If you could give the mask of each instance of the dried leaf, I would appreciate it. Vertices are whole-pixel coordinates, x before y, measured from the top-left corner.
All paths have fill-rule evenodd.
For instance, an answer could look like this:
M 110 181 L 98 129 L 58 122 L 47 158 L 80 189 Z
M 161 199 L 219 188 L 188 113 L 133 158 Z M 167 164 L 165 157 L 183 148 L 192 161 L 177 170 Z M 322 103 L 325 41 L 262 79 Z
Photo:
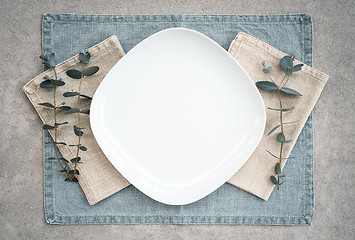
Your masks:
M 290 70 L 292 68 L 293 62 L 290 56 L 284 56 L 280 61 L 280 66 L 286 71 Z
M 53 53 L 51 53 L 48 58 L 49 64 L 50 67 L 53 68 L 56 66 L 55 54 Z
M 273 184 L 277 185 L 277 180 L 275 176 L 270 176 L 270 179 Z
M 87 98 L 85 99 L 92 100 L 92 97 L 82 94 L 80 94 L 80 97 Z
M 81 73 L 80 71 L 73 69 L 69 70 L 65 73 L 70 77 L 76 79 L 81 79 L 82 75 L 82 71 Z
M 87 63 L 91 60 L 90 59 L 91 56 L 89 52 L 85 52 L 83 51 L 79 53 L 79 60 L 82 62 Z
M 65 85 L 65 82 L 61 80 L 51 80 L 51 82 L 52 84 L 57 86 L 61 86 Z
M 291 70 L 292 72 L 296 72 L 301 70 L 304 65 L 305 64 L 297 64 L 299 65 L 295 65 Z
M 65 110 L 66 111 L 71 109 L 71 107 L 69 106 L 60 106 L 56 108 L 58 109 Z
M 53 104 L 46 102 L 44 103 L 38 103 L 38 105 L 45 106 L 45 107 L 54 108 Z
M 43 81 L 40 85 L 41 88 L 53 88 L 54 86 L 51 81 L 52 80 L 46 79 L 48 80 Z
M 287 109 L 275 109 L 268 107 L 269 110 L 279 111 L 286 112 L 294 109 L 296 107 L 292 107 Z
M 68 110 L 64 113 L 67 114 L 71 114 L 80 112 L 81 111 L 77 108 L 72 108 Z
M 285 93 L 287 94 L 301 96 L 303 95 L 301 94 L 295 90 L 288 88 L 281 88 L 280 90 Z
M 99 71 L 99 67 L 97 66 L 94 66 L 87 68 L 83 70 L 83 75 L 86 76 L 90 76 L 94 74 Z
M 286 138 L 284 134 L 280 133 L 277 135 L 277 142 L 278 140 L 281 144 L 281 142 L 286 143 L 288 143 L 292 141 L 293 140 L 286 140 Z
M 78 163 L 81 159 L 81 157 L 77 157 L 79 158 L 72 158 L 70 161 L 73 163 L 77 162 Z
M 256 86 L 264 90 L 269 91 L 275 90 L 278 89 L 277 85 L 275 83 L 268 81 L 258 81 L 260 82 L 256 82 Z
M 63 93 L 63 96 L 66 97 L 70 97 L 79 95 L 79 93 L 77 92 L 67 92 Z
M 90 109 L 85 109 L 83 110 L 79 111 L 84 114 L 90 114 Z
M 44 130 L 54 129 L 56 127 L 46 124 L 44 124 L 43 127 Z
M 270 131 L 267 135 L 269 135 L 279 128 L 281 125 L 280 124 L 276 126 L 272 129 Z
M 275 174 L 278 174 L 280 164 L 278 162 L 275 166 Z

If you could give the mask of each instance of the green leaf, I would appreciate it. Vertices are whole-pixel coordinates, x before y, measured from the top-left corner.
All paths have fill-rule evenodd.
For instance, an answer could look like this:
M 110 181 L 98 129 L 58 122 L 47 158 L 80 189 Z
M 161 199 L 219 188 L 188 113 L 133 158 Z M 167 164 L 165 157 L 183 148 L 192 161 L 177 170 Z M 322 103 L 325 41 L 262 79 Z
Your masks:
M 288 88 L 281 88 L 280 90 L 285 93 L 287 94 L 301 96 L 303 95 L 298 92 L 292 89 Z
M 280 164 L 278 162 L 275 166 L 275 174 L 278 174 Z
M 293 62 L 290 56 L 284 56 L 280 61 L 280 66 L 286 71 L 290 70 L 292 68 Z
M 277 142 L 278 140 L 281 144 L 281 142 L 286 143 L 288 143 L 292 141 L 293 140 L 286 140 L 286 139 L 285 135 L 282 135 L 282 133 L 279 133 L 277 136 Z
M 46 124 L 44 124 L 43 127 L 44 130 L 54 129 L 56 127 Z
M 294 109 L 295 107 L 290 108 L 286 109 L 275 109 L 268 107 L 269 110 L 279 111 L 286 112 Z
M 265 74 L 269 74 L 271 72 L 272 68 L 271 66 L 266 66 L 268 67 L 265 66 L 262 70 Z
M 63 93 L 63 96 L 66 97 L 70 97 L 79 95 L 79 93 L 77 92 L 67 92 Z
M 68 122 L 64 122 L 60 123 L 56 123 L 55 126 L 58 126 L 68 124 Z
M 52 80 L 51 82 L 52 84 L 57 86 L 61 86 L 65 85 L 65 82 L 61 80 Z
M 79 162 L 81 159 L 81 157 L 77 157 L 79 158 L 73 158 L 70 160 L 72 163 Z
M 66 111 L 71 109 L 71 107 L 69 106 L 61 106 L 57 107 L 58 109 L 65 110 Z
M 74 131 L 75 135 L 80 136 L 81 136 L 85 133 L 82 131 L 81 132 L 81 128 L 80 128 L 75 125 L 74 126 Z
M 87 151 L 87 148 L 84 146 L 80 146 L 80 148 L 79 146 L 80 150 L 85 151 Z
M 51 53 L 48 58 L 49 64 L 50 67 L 53 68 L 56 66 L 55 54 L 53 53 Z
M 71 175 L 73 175 L 74 174 L 74 170 L 70 170 L 69 173 Z M 79 175 L 79 170 L 76 169 L 75 174 L 77 175 Z
M 54 108 L 53 104 L 46 102 L 44 103 L 38 103 L 38 105 L 45 106 L 45 107 Z
M 79 111 L 84 114 L 90 114 L 90 109 L 85 109 L 83 110 Z
M 77 108 L 72 108 L 68 110 L 64 113 L 67 114 L 71 114 L 80 112 L 81 111 Z
M 92 97 L 82 94 L 80 94 L 80 97 L 87 98 L 85 99 L 92 100 Z
M 278 89 L 277 85 L 275 83 L 268 81 L 258 81 L 260 82 L 256 82 L 256 86 L 264 90 L 265 90 L 269 91 Z
M 273 184 L 277 185 L 277 180 L 275 176 L 270 176 L 270 179 Z
M 279 128 L 281 125 L 280 124 L 276 126 L 272 129 L 270 131 L 267 135 L 269 135 Z
M 83 75 L 86 76 L 90 76 L 94 74 L 99 71 L 99 67 L 97 66 L 94 66 L 87 68 L 83 70 Z
M 79 60 L 82 62 L 87 63 L 91 60 L 90 59 L 91 56 L 89 52 L 85 52 L 83 51 L 79 53 Z
M 51 81 L 52 80 L 46 79 L 48 80 L 43 81 L 40 85 L 41 88 L 53 88 L 54 86 Z
M 44 55 L 40 55 L 39 58 L 45 61 L 49 60 L 48 59 L 48 57 Z
M 82 75 L 82 71 L 81 73 L 80 71 L 73 69 L 69 70 L 65 73 L 70 77 L 76 79 L 81 79 Z
M 291 70 L 291 72 L 296 72 L 301 70 L 304 65 L 305 64 L 297 64 L 299 65 L 295 65 Z

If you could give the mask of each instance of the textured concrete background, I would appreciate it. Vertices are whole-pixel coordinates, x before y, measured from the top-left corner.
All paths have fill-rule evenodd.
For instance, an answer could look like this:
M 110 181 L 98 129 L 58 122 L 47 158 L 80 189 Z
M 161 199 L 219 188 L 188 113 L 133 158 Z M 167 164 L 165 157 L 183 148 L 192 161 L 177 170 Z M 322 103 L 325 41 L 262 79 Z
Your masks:
M 0 239 L 152 239 L 355 239 L 355 213 L 354 174 L 355 170 L 354 117 L 354 75 L 355 1 L 333 0 L 324 1 L 320 0 L 245 0 L 241 1 L 173 0 L 164 1 L 94 0 L 85 1 L 61 0 L 0 0 L 0 15 L 0 105 Z M 259 14 L 309 13 L 313 16 L 314 26 L 314 67 L 330 75 L 330 79 L 314 110 L 315 152 L 315 217 L 312 225 L 300 227 L 231 225 L 92 225 L 70 226 L 52 226 L 45 223 L 43 205 L 42 128 L 42 123 L 22 90 L 24 84 L 41 72 L 42 66 L 38 57 L 41 53 L 41 16 L 44 12 L 124 14 Z

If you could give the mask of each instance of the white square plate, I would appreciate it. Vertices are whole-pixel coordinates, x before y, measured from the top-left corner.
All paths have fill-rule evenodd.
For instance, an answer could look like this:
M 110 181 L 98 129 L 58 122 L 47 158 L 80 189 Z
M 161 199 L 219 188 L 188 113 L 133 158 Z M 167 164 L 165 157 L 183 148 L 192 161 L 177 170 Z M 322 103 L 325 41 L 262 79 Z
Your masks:
M 137 45 L 116 64 L 104 79 L 94 95 L 91 107 L 90 120 L 93 133 L 105 155 L 125 178 L 145 194 L 160 202 L 175 205 L 187 204 L 199 200 L 214 191 L 228 180 L 248 159 L 260 141 L 265 127 L 265 108 L 260 94 L 248 75 L 235 59 L 214 41 L 198 32 L 181 28 L 174 28 L 159 32 L 149 37 Z

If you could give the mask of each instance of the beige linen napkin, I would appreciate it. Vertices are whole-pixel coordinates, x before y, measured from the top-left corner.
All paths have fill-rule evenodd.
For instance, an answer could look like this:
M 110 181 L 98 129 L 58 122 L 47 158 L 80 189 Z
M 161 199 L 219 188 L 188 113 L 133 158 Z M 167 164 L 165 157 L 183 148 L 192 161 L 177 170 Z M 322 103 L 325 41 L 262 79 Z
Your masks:
M 105 156 L 98 145 L 92 133 L 89 123 L 89 115 L 82 114 L 82 126 L 86 127 L 82 140 L 82 145 L 87 147 L 88 151 L 81 151 L 80 154 L 82 163 L 78 165 L 79 173 L 78 179 L 90 205 L 92 205 L 129 185 L 129 184 L 116 169 L 112 166 L 110 162 Z M 99 66 L 99 72 L 89 77 L 85 77 L 82 86 L 82 93 L 92 97 L 98 86 L 111 68 L 116 64 L 118 60 L 124 56 L 124 52 L 116 36 L 113 36 L 87 50 L 91 55 L 90 63 L 86 66 Z M 47 124 L 53 124 L 53 111 L 37 104 L 45 101 L 53 104 L 53 89 L 44 89 L 39 87 L 40 83 L 45 80 L 42 78 L 46 75 L 54 79 L 53 70 L 48 70 L 33 79 L 24 86 L 24 90 L 43 122 Z M 81 69 L 84 64 L 80 63 L 78 55 L 73 57 L 57 65 L 56 70 L 58 74 L 58 78 L 62 78 L 66 85 L 57 88 L 56 96 L 58 104 L 64 101 L 69 106 L 76 106 L 76 98 L 64 98 L 62 93 L 78 89 L 79 80 L 70 78 L 66 75 L 66 71 L 72 68 Z M 62 125 L 59 129 L 58 142 L 65 142 L 68 144 L 77 144 L 78 138 L 73 131 L 73 125 L 77 124 L 77 114 L 70 114 L 66 115 L 62 112 L 58 111 L 57 116 L 57 122 L 69 121 L 69 125 Z M 76 148 L 60 145 L 58 145 L 63 157 L 69 160 L 75 157 Z M 81 108 L 85 109 L 89 107 L 89 101 L 81 100 Z M 52 136 L 54 136 L 54 131 L 49 131 Z M 63 173 L 63 180 L 67 177 Z M 58 171 L 61 169 L 58 164 Z
M 279 124 L 279 111 L 268 110 L 267 107 L 275 108 L 279 108 L 279 101 L 277 95 L 273 92 L 260 90 L 266 109 L 266 127 L 262 139 L 257 148 L 252 155 L 243 166 L 228 182 L 265 200 L 268 200 L 274 187 L 270 180 L 270 176 L 274 173 L 274 168 L 278 160 L 271 156 L 266 150 L 278 155 L 280 151 L 280 143 L 278 143 L 275 136 L 280 131 L 276 131 L 268 137 L 267 133 L 275 126 Z M 286 86 L 296 90 L 302 94 L 302 97 L 284 96 L 282 101 L 285 108 L 296 106 L 292 112 L 283 114 L 286 121 L 298 121 L 294 124 L 287 125 L 284 130 L 287 139 L 292 139 L 292 143 L 284 144 L 283 157 L 289 157 L 292 149 L 305 123 L 321 93 L 329 77 L 323 73 L 305 65 L 301 71 L 297 72 L 291 76 Z M 269 81 L 268 76 L 262 72 L 262 61 L 273 67 L 271 75 L 278 85 L 284 74 L 279 64 L 280 59 L 287 54 L 285 54 L 262 41 L 242 32 L 241 31 L 230 45 L 229 52 L 241 65 L 248 73 L 254 82 L 261 81 Z M 286 161 L 284 160 L 281 168 L 283 168 Z M 298 64 L 301 62 L 297 61 L 293 64 Z

